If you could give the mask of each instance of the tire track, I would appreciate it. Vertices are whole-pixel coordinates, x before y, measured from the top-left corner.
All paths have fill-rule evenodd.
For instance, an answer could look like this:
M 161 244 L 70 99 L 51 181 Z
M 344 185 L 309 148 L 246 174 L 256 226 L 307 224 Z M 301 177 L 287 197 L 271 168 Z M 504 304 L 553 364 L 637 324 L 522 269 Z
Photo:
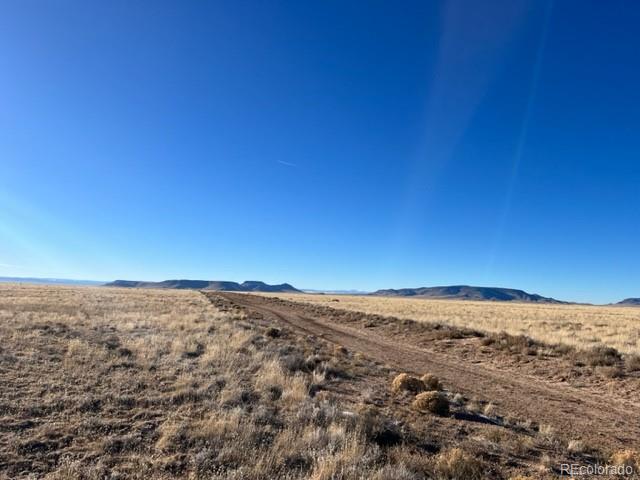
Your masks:
M 260 313 L 265 319 L 278 322 L 304 334 L 313 335 L 362 353 L 395 369 L 413 373 L 422 373 L 428 371 L 438 376 L 449 390 L 496 403 L 503 413 L 553 426 L 565 439 L 580 439 L 596 447 L 627 448 L 640 446 L 640 426 L 637 421 L 640 416 L 638 405 L 618 398 L 613 394 L 606 395 L 562 384 L 550 383 L 534 377 L 522 375 L 518 370 L 502 371 L 460 360 L 456 356 L 405 343 L 398 342 L 369 331 L 337 323 L 327 316 L 311 317 L 304 313 L 304 306 L 297 306 L 277 304 L 267 297 L 244 294 L 235 294 L 216 292 L 216 296 L 222 297 L 248 310 Z

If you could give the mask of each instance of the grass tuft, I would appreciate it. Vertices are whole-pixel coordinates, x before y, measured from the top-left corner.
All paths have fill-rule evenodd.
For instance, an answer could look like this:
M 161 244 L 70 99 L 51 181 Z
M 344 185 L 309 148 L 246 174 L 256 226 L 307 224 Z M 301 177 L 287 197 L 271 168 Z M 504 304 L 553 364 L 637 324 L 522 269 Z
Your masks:
M 473 456 L 459 448 L 452 448 L 438 454 L 435 460 L 434 469 L 439 479 L 445 480 L 472 480 L 481 479 L 483 474 L 483 464 Z
M 424 382 L 420 379 L 414 376 L 410 375 L 406 373 L 401 373 L 394 378 L 391 385 L 391 389 L 393 393 L 397 394 L 405 392 L 415 393 L 414 394 L 422 392 L 425 390 L 425 386 Z
M 440 381 L 437 376 L 427 373 L 420 378 L 425 385 L 425 389 L 430 390 L 441 390 L 442 386 Z
M 447 415 L 449 412 L 449 402 L 445 396 L 438 392 L 432 391 L 419 393 L 412 403 L 412 407 L 416 410 L 423 413 L 428 412 L 439 415 Z

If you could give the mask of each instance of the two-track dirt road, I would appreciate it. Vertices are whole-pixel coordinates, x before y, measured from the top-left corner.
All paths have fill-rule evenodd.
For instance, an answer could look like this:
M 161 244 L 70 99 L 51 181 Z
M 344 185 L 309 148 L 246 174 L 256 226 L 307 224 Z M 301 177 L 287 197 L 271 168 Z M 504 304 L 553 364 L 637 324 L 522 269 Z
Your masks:
M 318 336 L 354 351 L 360 352 L 397 370 L 416 373 L 431 372 L 439 377 L 447 390 L 498 403 L 502 413 L 552 426 L 565 439 L 579 439 L 599 448 L 640 448 L 640 403 L 616 397 L 615 389 L 594 391 L 587 388 L 579 388 L 564 383 L 548 381 L 513 370 L 498 369 L 465 361 L 456 355 L 432 350 L 427 346 L 419 346 L 396 340 L 391 336 L 384 336 L 370 330 L 339 323 L 340 314 L 335 316 L 309 311 L 303 303 L 283 302 L 263 296 L 214 292 L 218 295 L 251 312 L 258 312 L 266 320 L 281 324 L 301 333 Z

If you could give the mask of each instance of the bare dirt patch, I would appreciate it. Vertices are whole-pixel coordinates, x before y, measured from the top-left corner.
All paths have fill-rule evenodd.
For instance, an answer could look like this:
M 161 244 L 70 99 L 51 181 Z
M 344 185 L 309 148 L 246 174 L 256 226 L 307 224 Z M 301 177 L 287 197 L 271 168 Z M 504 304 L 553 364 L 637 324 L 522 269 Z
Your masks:
M 640 354 L 640 308 L 612 306 L 478 301 L 444 300 L 417 298 L 372 296 L 292 294 L 266 294 L 293 301 L 309 303 L 371 314 L 433 323 L 437 322 L 460 327 L 477 329 L 485 332 L 500 333 L 505 332 L 514 336 L 524 335 L 548 344 L 558 343 L 585 349 L 601 346 L 613 347 L 624 354 Z
M 638 379 L 635 374 L 620 379 L 602 378 L 593 366 L 577 364 L 574 356 L 551 350 L 548 355 L 530 355 L 524 351 L 515 352 L 498 342 L 482 342 L 488 337 L 480 332 L 437 324 L 399 319 L 261 296 L 225 294 L 233 301 L 306 333 L 315 335 L 363 353 L 399 372 L 407 372 L 417 375 L 428 371 L 438 376 L 446 389 L 474 400 L 481 407 L 491 401 L 493 410 L 505 417 L 512 417 L 538 425 L 553 425 L 554 431 L 568 440 L 577 439 L 604 450 L 614 450 L 629 445 L 637 449 L 640 445 L 640 426 L 628 420 L 640 414 L 640 406 L 637 401 Z

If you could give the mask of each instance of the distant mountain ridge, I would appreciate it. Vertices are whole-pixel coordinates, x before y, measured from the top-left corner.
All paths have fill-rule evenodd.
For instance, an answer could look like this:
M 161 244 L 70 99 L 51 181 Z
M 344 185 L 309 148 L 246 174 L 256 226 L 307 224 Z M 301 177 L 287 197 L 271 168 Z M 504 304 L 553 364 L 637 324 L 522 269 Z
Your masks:
M 476 300 L 487 301 L 505 301 L 541 303 L 567 303 L 548 297 L 544 297 L 537 294 L 531 294 L 521 290 L 507 288 L 491 287 L 480 287 L 464 285 L 455 285 L 453 286 L 443 286 L 379 290 L 370 294 L 378 296 L 393 296 L 444 299 Z
M 146 288 L 189 289 L 224 291 L 265 292 L 286 292 L 293 293 L 301 291 L 287 283 L 275 285 L 270 285 L 260 281 L 247 281 L 240 283 L 229 281 L 187 280 L 189 279 L 177 279 L 175 280 L 167 280 L 158 282 L 119 280 L 104 284 L 104 286 L 131 288 Z
M 31 284 L 54 285 L 76 285 L 89 286 L 94 285 L 96 286 L 104 284 L 104 281 L 70 279 L 50 278 L 26 277 L 0 277 L 0 282 L 13 283 L 26 283 Z
M 318 294 L 326 294 L 349 295 L 366 295 L 370 293 L 369 291 L 357 290 L 358 289 L 340 290 L 331 290 L 309 289 L 304 288 L 301 290 L 305 293 Z
M 640 306 L 640 298 L 628 298 L 626 299 L 621 301 L 616 304 L 618 305 L 625 305 Z

